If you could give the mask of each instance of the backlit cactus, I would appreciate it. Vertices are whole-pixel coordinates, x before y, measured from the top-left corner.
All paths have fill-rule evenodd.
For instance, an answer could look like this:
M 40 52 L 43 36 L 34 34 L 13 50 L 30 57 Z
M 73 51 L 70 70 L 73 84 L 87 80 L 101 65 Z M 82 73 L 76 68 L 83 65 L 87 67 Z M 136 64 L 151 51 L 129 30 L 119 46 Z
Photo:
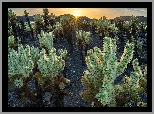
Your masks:
M 118 62 L 116 55 L 116 39 L 112 39 L 107 37 L 104 38 L 103 53 L 101 51 L 98 47 L 94 47 L 93 51 L 92 49 L 88 50 L 86 58 L 85 58 L 87 66 L 90 71 L 86 71 L 85 70 L 84 75 L 81 80 L 83 85 L 85 86 L 87 90 L 80 95 L 91 104 L 94 101 L 96 106 L 100 106 L 101 104 L 104 106 L 114 107 L 116 106 L 115 97 L 116 93 L 115 92 L 115 87 L 117 87 L 113 85 L 115 78 L 125 71 L 124 70 L 127 68 L 127 65 L 130 61 L 132 58 L 133 53 L 134 45 L 130 43 L 127 43 L 125 47 L 124 52 L 120 60 L 120 62 Z
M 62 23 L 56 22 L 56 24 L 54 26 L 55 30 L 54 28 L 53 33 L 56 35 L 54 36 L 60 37 L 58 36 L 63 35 L 63 28 L 61 24 Z
M 90 38 L 91 33 L 90 32 L 86 32 L 81 30 L 77 31 L 76 30 L 76 35 L 77 41 L 80 40 L 82 40 L 83 43 L 88 44 L 89 44 L 91 40 L 91 36 Z
M 56 49 L 54 48 L 50 50 L 49 55 L 46 55 L 45 53 L 45 49 L 42 49 L 41 53 L 40 51 L 40 58 L 37 63 L 38 64 L 38 68 L 40 71 L 42 75 L 42 77 L 46 77 L 50 79 L 52 79 L 57 76 L 60 71 L 64 69 L 65 63 L 65 62 L 62 58 L 62 56 L 57 56 L 56 53 Z
M 116 24 L 111 24 L 110 20 L 109 22 L 104 16 L 103 19 L 101 18 L 97 21 L 96 26 L 97 26 L 96 29 L 96 34 L 97 32 L 100 37 L 106 37 L 104 36 L 109 37 L 115 37 L 113 35 L 118 32 L 118 28 L 114 25 Z
M 94 20 L 90 21 L 90 28 L 93 30 L 97 29 L 96 28 L 97 19 L 92 19 Z
M 44 46 L 45 47 L 49 50 L 51 50 L 53 47 L 53 40 L 54 36 L 53 32 L 49 32 L 49 33 L 42 31 L 41 30 L 41 34 L 38 34 L 38 35 L 40 46 Z
M 11 76 L 17 75 L 21 75 L 26 78 L 27 77 L 29 77 L 29 73 L 32 71 L 34 63 L 33 63 L 30 52 L 30 47 L 27 45 L 25 49 L 23 48 L 22 44 L 18 44 L 18 52 L 17 52 L 13 49 L 9 49 L 8 62 L 8 75 Z

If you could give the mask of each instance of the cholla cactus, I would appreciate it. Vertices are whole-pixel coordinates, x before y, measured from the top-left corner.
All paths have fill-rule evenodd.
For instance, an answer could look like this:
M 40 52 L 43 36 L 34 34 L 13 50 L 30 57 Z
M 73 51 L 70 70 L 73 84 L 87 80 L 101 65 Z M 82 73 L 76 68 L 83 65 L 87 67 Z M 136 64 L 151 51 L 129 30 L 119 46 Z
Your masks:
M 33 29 L 35 29 L 35 25 L 36 27 L 35 22 L 31 21 L 30 21 L 30 24 Z
M 95 30 L 96 29 L 96 25 L 97 21 L 96 19 L 92 19 L 94 20 L 90 21 L 90 25 L 91 29 Z
M 49 22 L 49 23 L 52 27 L 55 23 L 56 21 L 56 16 L 52 13 L 51 13 L 48 18 Z
M 44 22 L 43 17 L 39 14 L 35 14 L 37 15 L 33 15 L 33 16 L 35 23 L 35 27 L 34 28 L 36 33 L 40 33 L 42 28 L 43 30 L 44 28 Z
M 42 51 L 40 53 L 40 58 L 37 63 L 38 63 L 38 68 L 40 71 L 42 75 L 42 77 L 44 77 L 52 80 L 53 78 L 57 76 L 60 71 L 64 69 L 65 63 L 65 62 L 62 58 L 62 56 L 57 56 L 56 53 L 56 49 L 54 48 L 52 49 L 51 49 L 48 56 L 45 54 L 45 50 L 43 48 Z
M 33 63 L 30 52 L 30 47 L 27 45 L 25 49 L 23 48 L 22 44 L 18 44 L 18 51 L 17 53 L 14 49 L 10 49 L 9 51 L 8 60 L 8 72 L 9 76 L 20 75 L 21 75 L 26 78 L 27 77 L 28 77 L 30 72 L 32 71 L 34 63 Z
M 49 20 L 54 19 L 56 18 L 55 14 L 51 13 L 49 16 Z
M 54 28 L 53 33 L 57 36 L 64 34 L 63 33 L 63 28 L 61 24 L 62 23 L 56 22 L 56 24 L 54 26 L 55 30 Z
M 53 40 L 54 36 L 53 32 L 49 32 L 49 33 L 42 31 L 41 30 L 41 34 L 38 34 L 39 42 L 40 42 L 40 46 L 44 46 L 49 50 L 51 50 L 53 47 Z
M 120 60 L 120 62 L 118 62 L 116 55 L 116 39 L 112 39 L 107 37 L 104 38 L 103 53 L 101 51 L 98 47 L 94 47 L 93 51 L 92 49 L 88 50 L 86 58 L 85 58 L 88 69 L 89 67 L 90 73 L 88 70 L 84 71 L 84 75 L 81 80 L 83 85 L 85 86 L 87 90 L 81 94 L 82 98 L 86 100 L 91 104 L 94 101 L 96 106 L 101 106 L 101 105 L 105 106 L 106 105 L 110 107 L 114 107 L 116 106 L 115 95 L 116 95 L 115 88 L 118 87 L 113 85 L 115 78 L 124 72 L 125 68 L 127 68 L 127 64 L 131 61 L 133 54 L 134 45 L 130 43 L 127 43 L 125 47 L 124 52 Z
M 31 31 L 31 27 L 30 29 L 28 22 L 24 22 L 25 30 L 25 31 L 30 32 Z
M 43 11 L 44 15 L 48 15 L 49 12 L 47 8 L 43 8 Z
M 10 49 L 9 47 L 8 63 L 8 70 L 9 82 L 14 82 L 15 85 L 17 85 L 15 86 L 19 88 L 23 86 L 24 80 L 25 79 L 28 77 L 29 77 L 29 73 L 32 71 L 34 63 L 33 62 L 31 58 L 30 47 L 27 45 L 25 49 L 23 48 L 22 44 L 18 44 L 18 51 L 17 53 L 14 49 Z
M 134 36 L 138 31 L 138 18 L 137 17 L 132 15 L 129 21 L 124 22 L 124 27 L 130 32 L 126 34 L 130 35 L 129 34 L 129 33 L 133 35 Z
M 43 22 L 43 17 L 39 14 L 35 14 L 37 15 L 33 15 L 34 21 L 42 23 L 40 22 Z
M 12 46 L 13 43 L 14 45 L 14 36 L 12 35 L 8 37 L 8 48 Z
M 87 32 L 80 30 L 78 31 L 76 31 L 76 36 L 77 40 L 82 40 L 83 43 L 88 44 L 89 44 L 91 40 L 90 33 L 91 32 Z
M 62 25 L 62 26 L 67 27 L 65 26 L 70 26 L 74 25 L 75 21 L 74 16 L 69 14 L 64 14 L 66 15 L 63 15 L 60 17 L 60 21 Z
M 8 31 L 8 37 L 12 35 L 13 35 L 12 27 L 10 27 L 10 29 Z
M 64 34 L 66 38 L 70 33 L 71 35 L 72 28 L 75 23 L 75 21 L 72 15 L 66 14 L 64 16 L 63 14 L 60 18 L 60 22 L 63 28 Z
M 28 17 L 28 13 L 29 14 L 25 9 L 24 14 L 25 15 L 23 16 Z
M 83 20 L 80 24 L 79 22 L 79 27 L 83 29 L 85 31 L 87 31 L 89 26 L 89 23 L 85 20 Z
M 38 47 L 36 48 L 32 46 L 31 49 L 30 53 L 31 55 L 31 59 L 32 59 L 34 63 L 38 60 L 39 56 L 39 48 Z
M 52 32 L 54 29 L 54 27 L 49 24 L 47 27 L 47 32 Z
M 132 61 L 133 69 L 134 67 L 134 72 L 132 72 L 131 71 L 130 76 L 126 76 L 122 79 L 124 79 L 124 84 L 121 85 L 118 93 L 119 93 L 119 97 L 121 95 L 125 96 L 126 94 L 129 98 L 129 99 L 137 103 L 137 104 L 139 103 L 140 105 L 140 92 L 141 92 L 145 91 L 146 87 L 146 80 L 143 74 L 142 73 L 140 66 L 138 66 L 139 64 L 137 59 L 135 59 Z M 117 102 L 122 102 L 126 105 L 129 101 L 119 101 L 119 99 L 117 99 Z M 144 87 L 141 83 L 141 82 L 144 83 Z M 141 106 L 139 107 L 143 107 L 145 106 Z
M 8 11 L 8 21 L 9 19 L 11 23 L 12 21 L 17 19 L 16 15 L 10 8 Z
M 111 24 L 111 22 L 107 20 L 106 19 L 105 17 L 102 21 L 102 18 L 101 18 L 97 21 L 96 26 L 97 26 L 96 29 L 96 34 L 97 32 L 100 37 L 106 37 L 104 36 L 109 37 L 110 36 L 111 38 L 111 34 L 117 33 L 118 32 L 118 28 L 114 25 L 116 24 Z

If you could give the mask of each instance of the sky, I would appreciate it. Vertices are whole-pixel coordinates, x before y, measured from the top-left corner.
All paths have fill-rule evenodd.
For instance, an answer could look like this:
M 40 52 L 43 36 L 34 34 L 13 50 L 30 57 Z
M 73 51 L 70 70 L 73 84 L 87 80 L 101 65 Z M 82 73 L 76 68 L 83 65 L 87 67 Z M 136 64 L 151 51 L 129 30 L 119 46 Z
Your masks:
M 49 12 L 49 14 L 53 13 L 54 14 L 57 16 L 65 14 L 71 14 L 75 16 L 86 16 L 92 19 L 93 18 L 99 19 L 100 18 L 104 16 L 108 18 L 106 19 L 113 19 L 120 16 L 133 16 L 131 15 L 138 16 L 142 16 L 147 17 L 147 8 L 48 8 Z M 23 16 L 24 14 L 24 10 L 25 10 L 29 13 L 29 17 L 30 16 L 37 14 L 43 14 L 43 8 L 11 8 L 16 15 L 19 16 Z

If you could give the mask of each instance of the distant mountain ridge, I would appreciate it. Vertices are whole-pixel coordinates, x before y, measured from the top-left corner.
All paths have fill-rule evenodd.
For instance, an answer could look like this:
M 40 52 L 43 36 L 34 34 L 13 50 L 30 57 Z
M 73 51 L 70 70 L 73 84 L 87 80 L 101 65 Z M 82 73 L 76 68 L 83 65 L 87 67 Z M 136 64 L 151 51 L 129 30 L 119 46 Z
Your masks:
M 147 17 L 141 16 L 135 16 L 137 17 L 139 22 L 143 22 L 143 21 L 147 22 Z M 131 16 L 119 16 L 121 17 L 123 21 L 129 21 Z M 18 21 L 20 21 L 20 19 L 21 19 L 26 22 L 26 17 L 22 16 L 17 16 Z M 87 20 L 92 20 L 92 19 L 85 16 L 79 16 L 86 20 L 89 19 Z M 34 21 L 33 16 L 29 16 L 29 20 L 32 21 Z M 58 15 L 56 18 L 57 22 L 58 21 L 60 20 Z M 113 20 L 115 23 L 115 21 L 117 17 L 113 19 L 109 19 L 109 20 Z

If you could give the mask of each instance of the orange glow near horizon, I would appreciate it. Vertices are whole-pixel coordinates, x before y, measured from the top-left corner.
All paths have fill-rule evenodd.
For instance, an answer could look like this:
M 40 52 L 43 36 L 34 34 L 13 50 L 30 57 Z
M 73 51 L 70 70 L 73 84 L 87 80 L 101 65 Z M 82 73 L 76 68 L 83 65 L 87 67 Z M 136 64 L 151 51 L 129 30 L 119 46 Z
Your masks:
M 99 19 L 104 16 L 108 18 L 106 19 L 111 19 L 121 16 L 132 16 L 130 15 L 138 16 L 142 16 L 147 17 L 147 9 L 145 8 L 48 8 L 49 12 L 49 16 L 52 13 L 56 15 L 57 16 L 63 15 L 66 14 L 70 14 L 75 16 L 76 17 L 80 16 L 84 16 L 88 17 L 92 19 L 93 18 Z M 43 8 L 11 8 L 16 15 L 19 16 L 23 16 L 24 14 L 24 10 L 26 10 L 29 14 L 29 16 L 32 16 L 36 14 L 43 14 Z

